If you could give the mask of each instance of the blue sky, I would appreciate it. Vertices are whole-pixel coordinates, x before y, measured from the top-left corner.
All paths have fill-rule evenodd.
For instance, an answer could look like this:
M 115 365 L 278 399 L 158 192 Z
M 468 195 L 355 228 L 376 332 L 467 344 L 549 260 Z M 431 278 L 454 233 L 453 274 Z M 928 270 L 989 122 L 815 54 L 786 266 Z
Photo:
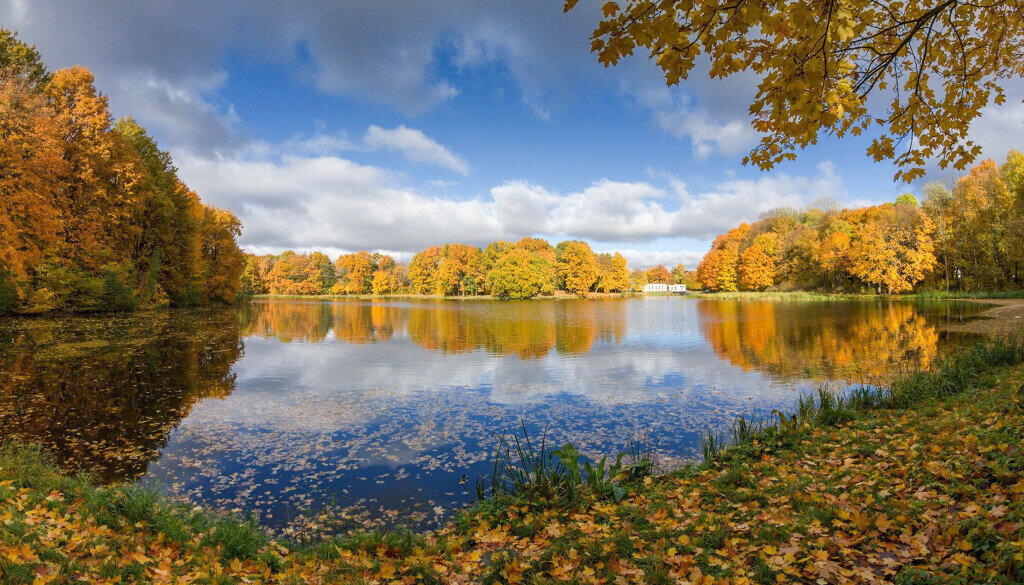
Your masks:
M 777 205 L 805 206 L 821 196 L 849 206 L 885 200 L 922 185 L 894 184 L 892 165 L 872 163 L 864 154 L 868 140 L 827 140 L 767 174 L 739 163 L 757 139 L 745 114 L 756 82 L 748 76 L 713 82 L 696 71 L 690 80 L 670 90 L 650 62 L 638 57 L 606 70 L 589 51 L 588 35 L 600 17 L 597 3 L 584 3 L 566 16 L 556 0 L 493 1 L 269 2 L 97 2 L 0 0 L 0 21 L 37 46 L 52 68 L 81 64 L 93 69 L 115 115 L 134 115 L 174 157 L 184 180 L 206 201 L 231 208 L 243 221 L 242 247 L 254 252 L 321 249 L 333 254 L 361 248 L 392 252 L 404 259 L 427 245 L 454 240 L 477 244 L 535 234 L 552 240 L 583 238 L 599 250 L 623 250 L 633 265 L 684 262 L 692 269 L 714 235 Z M 974 133 L 990 156 L 1002 159 L 1024 120 L 1020 99 L 1012 94 L 1007 106 L 985 113 Z

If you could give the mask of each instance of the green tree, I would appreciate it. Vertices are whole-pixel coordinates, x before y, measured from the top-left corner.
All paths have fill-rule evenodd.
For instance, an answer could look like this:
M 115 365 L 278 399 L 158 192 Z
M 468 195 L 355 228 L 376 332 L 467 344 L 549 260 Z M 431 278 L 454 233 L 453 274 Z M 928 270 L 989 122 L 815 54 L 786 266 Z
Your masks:
M 515 247 L 499 259 L 487 277 L 488 287 L 492 295 L 504 299 L 528 299 L 541 294 L 545 286 L 549 267 L 548 262 L 537 252 L 521 247 Z
M 672 270 L 671 273 L 672 279 L 675 284 L 684 284 L 687 278 L 686 269 L 683 263 L 679 262 Z

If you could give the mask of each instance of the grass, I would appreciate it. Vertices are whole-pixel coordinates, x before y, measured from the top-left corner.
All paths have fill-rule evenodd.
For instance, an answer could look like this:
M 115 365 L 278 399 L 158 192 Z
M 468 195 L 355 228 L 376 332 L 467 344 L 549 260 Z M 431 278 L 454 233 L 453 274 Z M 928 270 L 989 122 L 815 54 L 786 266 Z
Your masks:
M 751 421 L 740 415 L 733 424 L 728 442 L 709 430 L 702 441 L 703 464 L 709 465 L 727 449 L 738 448 L 758 442 L 775 442 L 783 440 L 789 434 L 805 432 L 807 428 L 832 427 L 851 421 L 874 410 L 907 408 L 915 404 L 942 400 L 965 392 L 980 385 L 993 371 L 1024 363 L 1024 346 L 1019 337 L 995 339 L 977 343 L 949 356 L 942 358 L 929 369 L 904 373 L 887 386 L 861 386 L 844 395 L 836 394 L 822 388 L 817 395 L 801 395 L 795 413 L 788 415 L 778 411 L 773 411 L 771 420 Z
M 852 293 L 830 293 L 810 291 L 764 291 L 758 292 L 748 291 L 726 292 L 695 292 L 686 293 L 688 297 L 727 300 L 768 300 L 791 301 L 839 301 L 858 300 L 877 297 L 879 295 Z
M 991 292 L 973 291 L 923 291 L 899 295 L 889 295 L 869 293 L 830 293 L 818 291 L 766 291 L 756 292 L 748 291 L 726 292 L 706 292 L 692 291 L 686 295 L 695 298 L 739 300 L 831 301 L 840 301 L 885 298 L 915 300 L 948 300 L 971 299 L 1013 299 L 1024 298 L 1024 290 L 1018 291 L 995 291 Z
M 610 498 L 617 502 L 655 470 L 657 459 L 657 445 L 646 437 L 631 438 L 610 464 L 607 455 L 594 463 L 582 456 L 571 442 L 554 449 L 548 442 L 548 434 L 546 428 L 538 441 L 530 438 L 525 422 L 521 422 L 522 434 L 498 435 L 498 444 L 493 460 L 493 470 L 491 476 L 477 479 L 476 490 L 478 500 L 495 499 L 506 501 L 542 502 L 562 508 L 577 507 L 596 498 Z
M 907 295 L 908 298 L 931 300 L 983 299 L 1019 299 L 1024 298 L 1024 290 L 1017 290 L 1015 291 L 923 291 Z
M 655 475 L 656 449 L 647 441 L 633 441 L 611 463 L 586 461 L 570 445 L 550 446 L 545 435 L 531 439 L 525 431 L 504 437 L 481 501 L 436 533 L 361 533 L 304 545 L 270 540 L 253 520 L 166 502 L 154 490 L 132 485 L 99 488 L 86 476 L 65 476 L 38 447 L 0 444 L 0 583 L 141 582 L 188 580 L 198 583 L 264 582 L 293 583 L 379 582 L 582 583 L 642 582 L 765 583 L 791 582 L 1024 583 L 1024 346 L 1017 340 L 993 340 L 948 357 L 926 371 L 906 373 L 885 387 L 862 387 L 839 396 L 825 391 L 803 398 L 793 413 L 775 413 L 767 420 L 737 419 L 728 435 L 705 441 L 705 460 L 663 475 Z

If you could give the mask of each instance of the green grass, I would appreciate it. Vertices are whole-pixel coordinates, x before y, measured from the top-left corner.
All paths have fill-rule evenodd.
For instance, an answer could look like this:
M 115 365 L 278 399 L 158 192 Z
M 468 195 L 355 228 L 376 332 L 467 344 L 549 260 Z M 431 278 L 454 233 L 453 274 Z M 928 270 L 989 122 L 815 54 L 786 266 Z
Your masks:
M 760 292 L 746 291 L 739 291 L 735 292 L 691 292 L 686 295 L 695 298 L 730 300 L 767 300 L 790 301 L 836 301 L 859 300 L 869 298 L 877 298 L 879 295 L 848 293 L 830 293 L 811 291 L 764 291 Z
M 756 292 L 748 291 L 726 292 L 707 292 L 691 291 L 686 295 L 693 298 L 740 300 L 832 301 L 857 300 L 879 298 L 918 300 L 996 299 L 1013 299 L 1024 298 L 1024 289 L 1015 291 L 922 291 L 900 295 L 889 295 L 869 293 L 830 293 L 818 291 L 768 291 Z
M 930 300 L 982 299 L 1019 299 L 1024 298 L 1024 290 L 1017 290 L 1015 291 L 922 291 L 907 295 L 906 298 Z
M 789 415 L 774 410 L 770 420 L 749 421 L 743 416 L 737 418 L 726 438 L 709 431 L 702 441 L 703 465 L 708 466 L 728 451 L 740 452 L 756 442 L 783 447 L 791 446 L 793 433 L 805 433 L 807 428 L 834 427 L 851 421 L 880 409 L 899 409 L 952 397 L 984 384 L 996 372 L 1024 362 L 1024 342 L 1018 337 L 994 339 L 977 343 L 941 359 L 926 370 L 909 372 L 901 375 L 886 386 L 861 386 L 844 395 L 833 394 L 822 387 L 816 395 L 801 395 L 795 412 Z

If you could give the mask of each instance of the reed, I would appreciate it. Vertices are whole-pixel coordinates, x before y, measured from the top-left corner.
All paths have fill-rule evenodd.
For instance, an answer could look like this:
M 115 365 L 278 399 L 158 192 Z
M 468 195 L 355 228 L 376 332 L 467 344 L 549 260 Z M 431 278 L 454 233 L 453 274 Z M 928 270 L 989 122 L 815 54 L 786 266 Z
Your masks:
M 546 427 L 538 440 L 531 437 L 525 423 L 521 421 L 519 431 L 509 435 L 496 433 L 497 445 L 490 477 L 476 478 L 476 493 L 478 500 L 507 498 L 522 499 L 532 502 L 544 502 L 560 506 L 576 506 L 591 498 L 608 498 L 619 501 L 645 477 L 654 473 L 657 467 L 657 444 L 645 436 L 628 438 L 623 450 L 616 455 L 612 463 L 607 456 L 595 461 L 581 455 L 572 443 L 568 442 L 557 448 L 551 446 Z

